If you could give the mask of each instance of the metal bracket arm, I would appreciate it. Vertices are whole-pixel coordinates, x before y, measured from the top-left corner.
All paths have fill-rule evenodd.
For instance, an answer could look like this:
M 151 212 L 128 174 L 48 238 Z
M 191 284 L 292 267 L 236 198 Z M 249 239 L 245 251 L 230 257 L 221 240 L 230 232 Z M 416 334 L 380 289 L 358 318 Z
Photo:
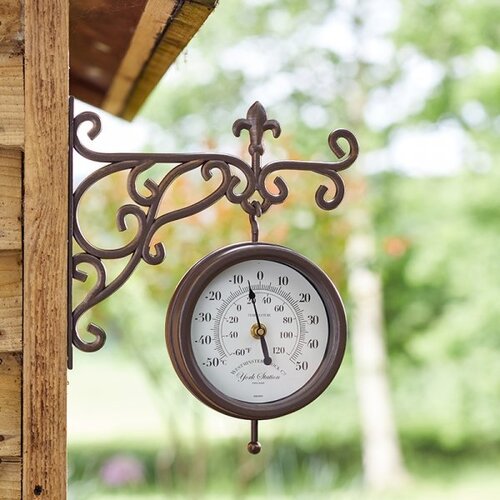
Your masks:
M 106 341 L 106 334 L 102 328 L 92 322 L 86 327 L 93 340 L 83 340 L 76 325 L 83 314 L 118 290 L 129 278 L 141 260 L 152 265 L 160 264 L 167 255 L 163 243 L 152 243 L 154 236 L 163 225 L 200 213 L 224 197 L 231 203 L 238 204 L 252 218 L 268 211 L 271 206 L 284 202 L 288 195 L 288 188 L 283 179 L 275 174 L 283 169 L 315 172 L 331 180 L 336 188 L 334 194 L 328 198 L 328 188 L 322 184 L 316 189 L 315 202 L 323 210 L 332 210 L 340 204 L 344 195 L 344 183 L 338 173 L 352 165 L 358 156 L 358 144 L 353 134 L 346 129 L 338 129 L 329 134 L 328 141 L 331 150 L 339 161 L 327 162 L 283 160 L 260 165 L 264 150 L 262 139 L 265 131 L 270 130 L 276 139 L 282 131 L 277 120 L 268 120 L 264 107 L 258 101 L 249 108 L 246 118 L 236 120 L 233 126 L 233 134 L 238 137 L 244 129 L 249 131 L 251 164 L 232 155 L 213 153 L 103 153 L 90 150 L 79 141 L 78 130 L 83 123 L 91 123 L 91 128 L 87 135 L 93 141 L 101 131 L 100 117 L 94 112 L 85 112 L 73 117 L 73 103 L 71 99 L 70 107 L 69 167 L 72 179 L 73 152 L 86 159 L 105 164 L 82 181 L 73 193 L 72 180 L 69 187 L 70 193 L 68 248 L 69 252 L 68 277 L 69 308 L 68 313 L 68 366 L 72 368 L 72 345 L 85 352 L 98 351 Z M 132 240 L 118 248 L 102 249 L 92 244 L 83 233 L 78 217 L 78 210 L 83 194 L 102 179 L 121 171 L 128 171 L 127 191 L 131 201 L 117 209 L 116 222 L 119 231 L 126 231 L 128 216 L 137 221 L 137 232 Z M 177 178 L 194 170 L 199 170 L 204 180 L 208 182 L 217 172 L 221 179 L 217 187 L 207 196 L 193 204 L 167 213 L 160 213 L 161 200 Z M 91 265 L 98 280 L 81 302 L 72 311 L 72 278 L 84 283 L 89 275 L 78 267 L 84 263 Z M 175 164 L 158 183 L 149 178 L 142 183 L 138 181 L 139 176 L 159 163 Z M 129 257 L 128 261 L 117 277 L 108 281 L 104 260 Z M 83 251 L 73 255 L 73 239 Z M 348 150 L 344 151 L 339 143 L 340 138 L 347 142 Z M 277 190 L 272 194 L 267 185 L 271 181 Z M 139 193 L 138 184 L 147 190 L 147 194 Z

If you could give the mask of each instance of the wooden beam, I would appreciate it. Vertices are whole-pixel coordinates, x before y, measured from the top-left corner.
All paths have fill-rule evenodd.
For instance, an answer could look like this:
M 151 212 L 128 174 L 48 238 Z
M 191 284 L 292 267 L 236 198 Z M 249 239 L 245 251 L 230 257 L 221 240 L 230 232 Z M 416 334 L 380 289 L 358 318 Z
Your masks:
M 177 0 L 149 0 L 146 5 L 132 38 L 128 49 L 123 59 L 104 100 L 102 107 L 107 111 L 114 114 L 120 114 L 124 106 L 124 100 L 129 96 L 134 85 L 142 70 L 145 63 L 150 57 L 158 38 L 162 33 L 170 18 L 177 3 Z
M 180 2 L 175 2 L 176 6 L 171 15 L 161 27 L 161 17 L 153 11 L 154 4 L 163 3 L 158 0 L 150 0 L 142 18 L 139 24 L 143 33 L 149 33 L 142 42 L 139 27 L 120 68 L 104 101 L 102 108 L 123 118 L 130 120 L 134 117 L 146 99 L 168 69 L 200 28 L 217 4 L 217 0 L 184 0 Z M 150 3 L 151 13 L 147 14 Z M 165 18 L 166 10 L 162 16 Z
M 24 320 L 23 385 L 23 499 L 59 500 L 66 498 L 66 303 L 67 299 L 66 268 L 67 263 L 68 147 L 68 0 L 54 0 L 48 1 L 26 0 L 24 5 L 25 47 L 25 139 L 24 174 L 24 259 L 23 316 Z

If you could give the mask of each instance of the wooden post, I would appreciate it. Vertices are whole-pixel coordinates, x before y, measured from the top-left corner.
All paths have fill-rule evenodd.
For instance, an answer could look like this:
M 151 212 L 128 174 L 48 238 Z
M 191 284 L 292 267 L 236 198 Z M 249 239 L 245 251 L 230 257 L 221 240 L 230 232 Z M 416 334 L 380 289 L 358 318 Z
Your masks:
M 25 44 L 24 72 L 25 76 L 25 154 L 24 158 L 23 319 L 23 499 L 42 498 L 49 500 L 66 499 L 66 336 L 67 320 L 66 305 L 67 295 L 66 272 L 67 259 L 68 153 L 68 0 L 26 0 L 24 8 Z
M 6 0 L 0 7 L 0 339 L 0 499 L 5 500 L 40 498 L 58 500 L 66 498 L 66 288 L 67 156 L 68 40 L 68 0 L 44 2 L 33 0 Z

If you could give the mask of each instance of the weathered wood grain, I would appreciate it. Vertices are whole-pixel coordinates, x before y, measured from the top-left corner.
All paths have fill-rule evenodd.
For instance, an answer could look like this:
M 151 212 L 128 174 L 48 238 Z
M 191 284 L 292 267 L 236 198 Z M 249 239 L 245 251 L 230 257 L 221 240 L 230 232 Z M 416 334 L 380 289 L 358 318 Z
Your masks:
M 21 500 L 21 466 L 20 459 L 2 458 L 4 459 L 0 459 L 0 498 L 3 500 Z
M 12 352 L 21 351 L 22 347 L 22 271 L 21 252 L 12 251 L 8 252 L 0 252 L 0 352 Z M 3 411 L 0 406 L 0 413 Z
M 0 18 L 1 22 L 0 27 L 0 46 L 6 49 L 10 49 L 10 53 L 19 55 L 23 53 L 24 41 L 24 33 L 22 27 L 22 12 L 23 4 L 22 0 L 2 0 L 0 3 Z
M 0 353 L 0 457 L 19 457 L 21 452 L 21 372 L 22 362 L 20 353 Z
M 9 147 L 22 148 L 24 140 L 24 107 L 23 74 L 23 59 L 22 55 L 13 55 L 10 48 L 0 47 L 0 146 L 5 147 Z
M 113 82 L 107 93 L 102 106 L 107 111 L 114 114 L 120 114 L 133 87 L 144 66 L 155 48 L 158 37 L 163 31 L 171 15 L 176 4 L 176 0 L 148 0 L 132 38 L 128 49 L 114 77 Z
M 3 250 L 21 249 L 21 184 L 22 180 L 21 175 L 21 170 L 22 160 L 21 151 L 4 149 L 0 148 L 0 251 Z
M 133 86 L 120 111 L 118 116 L 131 120 L 167 70 L 198 31 L 217 4 L 217 0 L 185 0 L 172 18 L 157 41 L 154 50 L 146 61 L 141 72 L 135 80 Z
M 0 146 L 23 148 L 24 127 L 23 104 L 24 104 L 23 73 L 24 36 L 22 25 L 22 14 L 23 2 L 19 0 L 1 0 L 0 5 L 0 99 Z
M 24 223 L 23 316 L 24 320 L 23 385 L 23 499 L 63 500 L 66 496 L 66 317 L 67 207 L 68 178 L 67 161 L 68 127 L 68 0 L 34 1 L 25 1 L 25 137 L 24 176 Z

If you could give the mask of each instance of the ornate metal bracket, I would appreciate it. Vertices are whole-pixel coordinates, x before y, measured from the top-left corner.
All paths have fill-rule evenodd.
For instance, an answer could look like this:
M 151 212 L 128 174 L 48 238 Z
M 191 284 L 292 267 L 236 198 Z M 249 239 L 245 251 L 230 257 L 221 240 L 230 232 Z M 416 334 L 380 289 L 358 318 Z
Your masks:
M 334 183 L 335 189 L 333 196 L 327 198 L 328 188 L 321 184 L 316 191 L 315 197 L 316 205 L 325 210 L 332 210 L 340 204 L 344 195 L 344 184 L 338 173 L 352 165 L 358 154 L 358 144 L 353 134 L 346 129 L 338 129 L 329 134 L 328 145 L 339 161 L 333 162 L 298 161 L 287 160 L 270 162 L 262 166 L 261 161 L 264 151 L 262 141 L 264 132 L 270 130 L 275 138 L 279 137 L 281 129 L 277 120 L 268 120 L 264 107 L 257 101 L 248 110 L 246 118 L 236 120 L 233 126 L 233 134 L 238 137 L 244 129 L 249 131 L 251 164 L 232 155 L 212 153 L 103 153 L 90 150 L 81 143 L 78 136 L 78 128 L 87 121 L 92 125 L 87 135 L 93 141 L 102 130 L 99 115 L 85 111 L 74 118 L 72 99 L 70 105 L 70 130 L 69 151 L 70 180 L 72 173 L 73 151 L 89 160 L 106 164 L 91 174 L 73 191 L 72 179 L 70 185 L 69 227 L 68 249 L 70 257 L 68 267 L 68 291 L 69 299 L 68 322 L 68 366 L 72 369 L 72 345 L 85 352 L 95 352 L 105 344 L 106 334 L 102 328 L 91 322 L 87 327 L 87 331 L 94 339 L 90 341 L 84 340 L 79 334 L 77 323 L 83 314 L 118 290 L 129 278 L 141 260 L 152 265 L 160 264 L 165 258 L 165 246 L 161 243 L 152 243 L 153 237 L 161 227 L 171 222 L 199 213 L 225 196 L 230 203 L 239 204 L 252 220 L 264 213 L 273 205 L 282 203 L 288 197 L 288 187 L 280 176 L 272 177 L 276 172 L 284 170 L 313 171 L 328 178 Z M 78 218 L 78 209 L 83 194 L 101 179 L 120 171 L 129 171 L 127 179 L 127 189 L 131 202 L 119 207 L 116 216 L 118 231 L 127 230 L 127 216 L 135 218 L 138 224 L 136 236 L 121 248 L 103 249 L 94 245 L 84 236 Z M 221 181 L 211 194 L 191 205 L 160 215 L 159 209 L 162 198 L 176 179 L 186 173 L 198 169 L 206 182 L 217 172 L 221 175 Z M 71 311 L 72 279 L 85 282 L 89 274 L 78 268 L 83 262 L 92 266 L 97 276 L 97 282 L 80 303 Z M 176 164 L 158 183 L 149 178 L 141 184 L 148 192 L 147 196 L 138 191 L 138 176 L 159 163 Z M 118 276 L 108 282 L 104 261 L 108 259 L 118 259 L 128 257 L 128 261 Z M 73 238 L 83 251 L 73 256 L 72 246 Z M 346 153 L 339 144 L 339 139 L 346 140 L 349 148 Z M 266 184 L 272 180 L 277 192 L 272 193 Z M 243 190 L 237 191 L 243 180 Z M 256 230 L 255 223 L 252 227 L 255 238 Z

